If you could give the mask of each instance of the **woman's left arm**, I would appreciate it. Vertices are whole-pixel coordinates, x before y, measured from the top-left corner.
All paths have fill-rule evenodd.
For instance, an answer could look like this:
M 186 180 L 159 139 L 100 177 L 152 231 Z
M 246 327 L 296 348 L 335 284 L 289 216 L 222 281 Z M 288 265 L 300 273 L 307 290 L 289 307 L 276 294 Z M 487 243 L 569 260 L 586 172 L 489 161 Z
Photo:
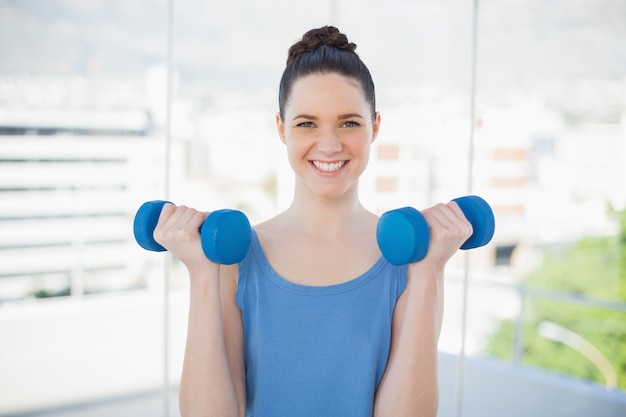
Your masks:
M 444 269 L 447 262 L 463 243 L 472 233 L 471 226 L 456 203 L 446 203 L 421 211 L 430 226 L 430 244 L 427 256 L 421 261 L 408 265 L 406 289 L 399 298 L 393 314 L 391 346 L 387 366 L 375 398 L 374 416 L 379 417 L 422 416 L 435 417 L 438 409 L 437 346 L 443 318 Z

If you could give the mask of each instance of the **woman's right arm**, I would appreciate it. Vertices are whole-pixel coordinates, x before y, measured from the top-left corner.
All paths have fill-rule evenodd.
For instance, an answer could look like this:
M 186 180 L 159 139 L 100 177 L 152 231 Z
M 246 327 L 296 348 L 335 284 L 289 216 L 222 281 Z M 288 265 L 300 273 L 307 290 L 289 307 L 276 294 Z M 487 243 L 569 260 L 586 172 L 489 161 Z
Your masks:
M 165 205 L 154 234 L 156 240 L 181 261 L 188 270 L 190 278 L 190 298 L 187 339 L 180 388 L 179 402 L 182 416 L 197 416 L 238 417 L 245 415 L 245 378 L 243 360 L 243 335 L 240 312 L 235 303 L 237 272 L 237 266 L 221 266 L 208 260 L 202 252 L 199 231 L 206 214 L 181 206 Z

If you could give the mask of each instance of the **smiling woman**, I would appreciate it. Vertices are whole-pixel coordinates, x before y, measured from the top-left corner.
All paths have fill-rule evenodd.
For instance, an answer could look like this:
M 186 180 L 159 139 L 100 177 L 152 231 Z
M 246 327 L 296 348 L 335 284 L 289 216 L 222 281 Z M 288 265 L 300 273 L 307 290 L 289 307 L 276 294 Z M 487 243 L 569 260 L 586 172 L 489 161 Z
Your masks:
M 438 408 L 437 377 L 437 345 L 442 319 L 442 282 L 444 265 L 467 238 L 471 228 L 456 203 L 440 204 L 422 212 L 433 230 L 429 255 L 417 264 L 394 266 L 382 257 L 375 238 L 378 216 L 366 209 L 359 200 L 358 183 L 368 164 L 371 145 L 379 133 L 381 116 L 375 111 L 374 84 L 367 68 L 355 52 L 356 46 L 335 28 L 327 26 L 309 31 L 290 50 L 280 86 L 277 128 L 296 179 L 292 203 L 286 210 L 254 227 L 251 247 L 246 257 L 237 265 L 219 266 L 198 255 L 199 237 L 198 228 L 204 216 L 183 206 L 162 212 L 155 234 L 160 244 L 180 259 L 189 270 L 191 290 L 188 336 L 180 392 L 180 407 L 184 416 L 210 413 L 222 415 L 329 416 L 363 417 L 397 415 L 435 416 Z

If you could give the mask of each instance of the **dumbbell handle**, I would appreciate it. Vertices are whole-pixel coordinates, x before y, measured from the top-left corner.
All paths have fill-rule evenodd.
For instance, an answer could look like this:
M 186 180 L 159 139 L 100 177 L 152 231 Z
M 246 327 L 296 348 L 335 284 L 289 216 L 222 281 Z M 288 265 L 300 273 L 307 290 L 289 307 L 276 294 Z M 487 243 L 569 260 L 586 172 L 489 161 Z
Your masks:
M 236 210 L 224 209 L 211 212 L 207 217 L 200 228 L 201 242 L 202 248 L 207 258 L 216 263 L 227 265 L 237 263 L 244 258 L 249 248 L 251 240 L 251 227 L 245 214 Z M 172 202 L 161 200 L 144 202 L 136 213 L 133 226 L 135 239 L 142 248 L 152 251 L 167 251 L 164 247 L 155 241 L 153 234 L 159 219 L 163 206 Z
M 385 258 L 394 265 L 401 265 L 419 261 L 425 257 L 428 251 L 430 238 L 429 227 L 423 215 L 417 210 L 411 207 L 405 207 L 384 213 L 379 220 L 377 228 L 377 239 L 379 247 Z M 495 221 L 492 209 L 486 201 L 480 197 L 473 195 L 453 199 L 461 209 L 473 228 L 473 233 L 463 244 L 460 248 L 466 250 L 486 245 L 492 239 L 495 229 Z

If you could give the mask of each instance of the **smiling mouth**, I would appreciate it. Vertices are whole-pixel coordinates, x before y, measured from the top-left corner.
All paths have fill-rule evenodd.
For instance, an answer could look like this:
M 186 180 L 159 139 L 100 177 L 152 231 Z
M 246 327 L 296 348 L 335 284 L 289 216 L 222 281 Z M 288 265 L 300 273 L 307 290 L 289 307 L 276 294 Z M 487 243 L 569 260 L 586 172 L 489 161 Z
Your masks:
M 346 161 L 342 161 L 330 163 L 318 161 L 312 161 L 312 163 L 317 169 L 322 171 L 325 172 L 334 172 L 339 170 L 348 162 Z

